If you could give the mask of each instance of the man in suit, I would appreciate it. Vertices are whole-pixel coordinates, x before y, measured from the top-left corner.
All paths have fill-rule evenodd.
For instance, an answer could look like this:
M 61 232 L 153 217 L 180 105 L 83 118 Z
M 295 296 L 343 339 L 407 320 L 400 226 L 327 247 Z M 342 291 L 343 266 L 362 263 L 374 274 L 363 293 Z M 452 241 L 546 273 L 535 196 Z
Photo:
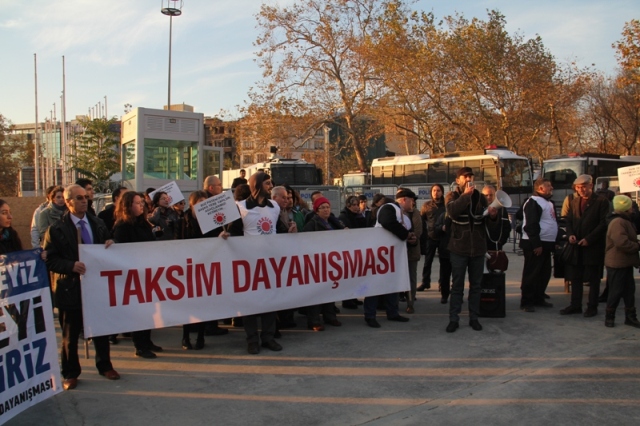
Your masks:
M 81 370 L 78 353 L 78 342 L 83 323 L 80 282 L 80 276 L 86 272 L 86 265 L 79 261 L 79 253 L 78 246 L 80 241 L 84 244 L 104 244 L 107 248 L 113 243 L 108 230 L 102 221 L 95 216 L 87 213 L 89 197 L 86 191 L 79 185 L 75 184 L 67 187 L 63 193 L 68 210 L 61 220 L 50 226 L 45 235 L 44 248 L 47 254 L 46 267 L 53 273 L 54 295 L 60 326 L 62 331 L 61 372 L 64 379 L 62 388 L 69 390 L 76 388 Z M 121 378 L 113 368 L 110 359 L 109 341 L 107 336 L 95 336 L 93 340 L 96 353 L 96 366 L 100 374 L 112 381 Z

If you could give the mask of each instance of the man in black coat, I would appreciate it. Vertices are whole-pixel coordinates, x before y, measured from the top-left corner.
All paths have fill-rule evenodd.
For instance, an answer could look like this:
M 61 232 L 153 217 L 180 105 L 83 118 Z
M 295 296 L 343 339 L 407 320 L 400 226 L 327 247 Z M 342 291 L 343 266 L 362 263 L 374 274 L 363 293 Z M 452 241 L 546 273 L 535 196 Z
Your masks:
M 604 264 L 605 241 L 607 228 L 606 218 L 611 209 L 610 202 L 604 197 L 593 192 L 592 176 L 588 175 L 580 175 L 574 182 L 576 194 L 570 202 L 566 221 L 568 241 L 573 247 L 573 255 L 566 265 L 566 278 L 572 282 L 571 305 L 561 310 L 560 314 L 565 315 L 582 313 L 583 283 L 589 282 L 589 301 L 584 316 L 591 317 L 597 315 L 597 310 L 599 290 Z
M 106 248 L 113 243 L 108 230 L 102 221 L 95 216 L 87 213 L 89 199 L 85 190 L 79 185 L 75 184 L 67 187 L 64 192 L 65 201 L 69 211 L 57 222 L 50 226 L 45 235 L 44 248 L 47 254 L 46 267 L 53 273 L 54 297 L 62 334 L 61 363 L 61 372 L 64 379 L 63 388 L 67 390 L 76 388 L 81 369 L 78 354 L 78 341 L 83 325 L 80 278 L 86 271 L 86 265 L 79 261 L 79 240 L 84 244 L 105 244 Z M 113 369 L 110 359 L 109 341 L 107 336 L 93 337 L 96 354 L 95 360 L 99 373 L 110 380 L 117 380 L 121 376 Z

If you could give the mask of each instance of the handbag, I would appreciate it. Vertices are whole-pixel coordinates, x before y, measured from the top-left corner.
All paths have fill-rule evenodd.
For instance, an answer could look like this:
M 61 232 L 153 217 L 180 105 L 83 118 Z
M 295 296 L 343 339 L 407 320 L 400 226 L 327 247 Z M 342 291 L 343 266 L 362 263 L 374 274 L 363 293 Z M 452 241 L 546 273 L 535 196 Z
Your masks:
M 59 309 L 68 310 L 81 309 L 81 289 L 79 277 L 74 277 L 66 276 L 68 277 L 61 278 L 56 281 L 56 285 L 54 295 L 55 306 Z
M 505 252 L 501 250 L 488 250 L 487 253 L 489 257 L 487 260 L 487 269 L 491 271 L 500 271 L 505 272 L 508 268 L 509 261 Z

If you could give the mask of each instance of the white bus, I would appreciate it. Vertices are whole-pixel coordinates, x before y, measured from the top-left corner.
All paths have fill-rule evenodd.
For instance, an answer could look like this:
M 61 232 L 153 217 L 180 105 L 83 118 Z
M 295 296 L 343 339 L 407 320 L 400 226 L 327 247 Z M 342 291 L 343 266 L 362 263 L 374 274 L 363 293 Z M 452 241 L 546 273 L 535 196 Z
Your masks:
M 571 153 L 566 155 L 558 156 L 552 158 L 544 161 L 542 167 L 542 173 L 545 178 L 549 179 L 554 189 L 552 200 L 557 210 L 559 211 L 566 196 L 573 192 L 572 186 L 575 179 L 582 174 L 588 174 L 592 176 L 594 184 L 598 184 L 598 178 L 617 176 L 618 167 L 623 167 L 640 164 L 640 156 L 623 156 L 611 154 L 591 153 Z M 594 185 L 594 190 L 601 189 Z
M 484 150 L 461 152 L 454 152 L 429 156 L 425 154 L 389 157 L 374 159 L 371 168 L 372 185 L 381 184 L 392 184 L 413 187 L 429 186 L 434 183 L 451 184 L 455 181 L 457 171 L 462 167 L 470 167 L 474 173 L 474 180 L 486 185 L 490 184 L 510 195 L 514 207 L 520 206 L 532 191 L 532 171 L 530 162 L 526 157 L 520 156 L 505 148 L 492 146 Z

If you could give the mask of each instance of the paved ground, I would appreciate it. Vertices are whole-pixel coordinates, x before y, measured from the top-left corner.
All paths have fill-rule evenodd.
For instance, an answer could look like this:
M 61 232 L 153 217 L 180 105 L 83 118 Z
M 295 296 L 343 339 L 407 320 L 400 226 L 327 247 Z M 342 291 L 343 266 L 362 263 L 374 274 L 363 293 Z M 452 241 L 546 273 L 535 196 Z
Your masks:
M 208 337 L 203 351 L 184 351 L 180 348 L 181 328 L 172 328 L 153 332 L 153 340 L 166 349 L 157 359 L 148 361 L 134 358 L 130 339 L 112 347 L 113 362 L 123 379 L 111 383 L 97 374 L 92 360 L 81 360 L 84 370 L 77 390 L 64 392 L 15 417 L 8 425 L 164 425 L 168 424 L 191 425 L 215 424 L 224 425 L 421 425 L 426 424 L 451 425 L 576 424 L 637 425 L 640 421 L 640 330 L 625 325 L 620 311 L 615 329 L 604 328 L 603 305 L 598 317 L 587 319 L 580 316 L 561 317 L 557 311 L 570 302 L 560 279 L 553 279 L 548 290 L 555 307 L 527 314 L 519 310 L 519 284 L 523 258 L 511 253 L 507 282 L 507 318 L 481 320 L 485 330 L 475 333 L 463 316 L 460 329 L 451 335 L 446 333 L 448 305 L 441 305 L 437 291 L 420 292 L 410 323 L 391 323 L 380 317 L 382 329 L 371 329 L 364 324 L 361 311 L 344 311 L 339 317 L 345 326 L 317 333 L 304 330 L 304 317 L 297 317 L 298 329 L 282 331 L 283 352 L 264 351 L 258 356 L 247 355 L 243 330 L 233 328 L 227 336 Z

